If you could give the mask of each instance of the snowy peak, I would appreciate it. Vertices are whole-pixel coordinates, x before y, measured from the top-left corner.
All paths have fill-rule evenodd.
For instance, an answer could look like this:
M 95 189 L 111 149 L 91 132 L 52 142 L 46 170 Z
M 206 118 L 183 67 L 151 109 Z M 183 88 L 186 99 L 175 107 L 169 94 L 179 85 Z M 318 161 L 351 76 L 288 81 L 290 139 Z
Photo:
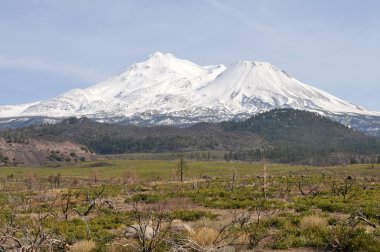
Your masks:
M 173 54 L 167 53 L 163 53 L 158 51 L 150 55 L 149 56 L 144 62 L 148 64 L 158 65 L 161 66 L 166 64 L 169 63 L 169 64 L 173 62 L 180 61 L 180 59 L 176 58 Z
M 211 83 L 200 91 L 209 96 L 216 98 L 222 98 L 226 99 L 226 95 L 231 97 L 228 100 L 246 97 L 257 97 L 266 100 L 273 98 L 273 95 L 289 96 L 291 92 L 296 91 L 294 92 L 302 91 L 303 87 L 300 87 L 299 83 L 284 71 L 279 69 L 267 62 L 251 61 L 239 61 L 229 66 L 224 72 L 223 72 Z M 275 106 L 277 104 L 271 104 Z
M 114 78 L 94 86 L 87 89 L 86 92 L 93 94 L 93 97 L 97 97 L 103 102 L 114 103 L 118 102 L 120 104 L 128 102 L 130 106 L 138 106 L 139 102 L 137 100 L 144 96 L 146 98 L 142 100 L 151 99 L 158 96 L 182 95 L 207 83 L 214 79 L 217 74 L 225 69 L 222 67 L 203 67 L 186 60 L 176 58 L 175 55 L 156 52 L 142 62 L 134 64 L 125 72 Z M 130 104 L 136 101 L 136 105 Z
M 276 108 L 291 108 L 309 110 L 319 112 L 322 114 L 335 113 L 373 114 L 374 113 L 333 96 L 323 91 L 303 83 L 294 78 L 284 71 L 267 62 L 253 61 L 239 61 L 231 65 L 212 82 L 200 90 L 203 97 L 212 97 L 211 102 L 214 106 L 228 110 L 235 114 L 261 112 Z
M 51 99 L 35 103 L 16 106 L 6 106 L 0 107 L 0 118 L 41 116 L 52 118 L 58 118 L 72 116 L 84 116 L 103 121 L 125 121 L 137 124 L 184 124 L 204 121 L 211 122 L 233 119 L 243 119 L 258 113 L 277 108 L 292 108 L 312 111 L 327 115 L 352 115 L 379 116 L 379 113 L 366 110 L 299 81 L 280 69 L 267 62 L 255 61 L 239 61 L 227 67 L 223 65 L 201 66 L 187 60 L 176 58 L 173 54 L 157 52 L 149 56 L 145 61 L 131 65 L 128 70 L 115 77 L 85 89 L 75 89 Z
M 252 69 L 258 67 L 260 67 L 272 70 L 280 70 L 271 64 L 271 63 L 263 61 L 248 61 L 244 60 L 246 61 L 238 61 L 235 63 L 230 65 L 231 68 L 247 68 Z
M 168 73 L 175 73 L 183 77 L 192 78 L 200 75 L 205 73 L 206 71 L 204 68 L 189 61 L 176 58 L 173 54 L 157 52 L 148 57 L 146 61 L 132 65 L 127 72 L 147 72 L 152 71 L 157 74 L 157 73 L 161 73 L 165 71 Z
M 168 53 L 163 53 L 159 51 L 157 51 L 154 53 L 149 55 L 148 59 L 153 59 L 151 58 L 155 59 L 154 58 L 156 59 L 168 57 L 174 58 L 176 57 L 172 54 Z

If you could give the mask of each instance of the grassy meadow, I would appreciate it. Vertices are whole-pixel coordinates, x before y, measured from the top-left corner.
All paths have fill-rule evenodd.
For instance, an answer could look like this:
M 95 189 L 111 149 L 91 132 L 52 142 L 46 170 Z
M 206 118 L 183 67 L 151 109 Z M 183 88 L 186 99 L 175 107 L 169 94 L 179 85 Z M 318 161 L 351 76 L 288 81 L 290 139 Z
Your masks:
M 95 174 L 102 180 L 117 180 L 124 176 L 128 172 L 136 173 L 140 178 L 145 179 L 167 180 L 171 178 L 173 174 L 178 168 L 178 160 L 156 160 L 127 159 L 123 160 L 110 160 L 86 162 L 71 164 L 61 164 L 56 166 L 40 167 L 1 167 L 0 172 L 0 178 L 5 178 L 12 174 L 16 177 L 23 178 L 29 174 L 33 174 L 41 178 L 59 174 L 64 178 L 68 179 L 73 178 L 89 179 Z M 380 177 L 380 164 L 363 164 L 323 167 L 319 167 L 296 165 L 276 164 L 266 163 L 265 165 L 269 176 L 306 175 L 319 175 L 323 174 L 333 176 L 344 175 Z M 241 176 L 251 176 L 262 175 L 264 163 L 260 162 L 240 162 L 233 161 L 229 162 L 219 161 L 200 161 L 186 160 L 187 166 L 185 170 L 186 178 L 193 179 L 206 175 L 223 178 L 224 177 L 229 177 L 234 170 L 237 173 Z

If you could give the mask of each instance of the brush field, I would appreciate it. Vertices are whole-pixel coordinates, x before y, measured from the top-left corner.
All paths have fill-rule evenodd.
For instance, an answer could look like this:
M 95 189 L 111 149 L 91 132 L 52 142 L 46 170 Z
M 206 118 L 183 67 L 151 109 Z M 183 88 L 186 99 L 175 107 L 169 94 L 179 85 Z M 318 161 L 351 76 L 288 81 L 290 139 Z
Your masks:
M 43 251 L 259 251 L 285 250 L 308 251 L 380 251 L 380 164 L 362 164 L 326 167 L 294 166 L 282 164 L 185 160 L 183 167 L 184 181 L 179 181 L 179 160 L 114 160 L 109 159 L 89 162 L 84 162 L 54 167 L 0 167 L 0 251 Z M 134 227 L 138 235 L 125 235 L 125 231 Z

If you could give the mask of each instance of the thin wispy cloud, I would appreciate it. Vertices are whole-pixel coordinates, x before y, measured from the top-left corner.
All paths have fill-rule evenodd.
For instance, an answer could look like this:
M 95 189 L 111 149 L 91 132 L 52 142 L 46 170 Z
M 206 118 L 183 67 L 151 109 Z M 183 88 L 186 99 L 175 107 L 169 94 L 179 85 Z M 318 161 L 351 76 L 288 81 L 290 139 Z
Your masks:
M 247 27 L 263 34 L 269 34 L 270 28 L 269 26 L 257 21 L 240 10 L 217 0 L 204 0 L 205 2 L 214 7 L 221 13 L 233 19 L 238 22 Z
M 96 82 L 101 81 L 107 79 L 108 76 L 97 71 L 92 69 L 83 67 L 68 65 L 63 63 L 57 62 L 52 62 L 42 61 L 38 59 L 26 58 L 11 58 L 0 55 L 0 68 L 5 69 L 15 69 L 34 70 L 53 73 L 60 74 L 77 79 L 89 82 Z

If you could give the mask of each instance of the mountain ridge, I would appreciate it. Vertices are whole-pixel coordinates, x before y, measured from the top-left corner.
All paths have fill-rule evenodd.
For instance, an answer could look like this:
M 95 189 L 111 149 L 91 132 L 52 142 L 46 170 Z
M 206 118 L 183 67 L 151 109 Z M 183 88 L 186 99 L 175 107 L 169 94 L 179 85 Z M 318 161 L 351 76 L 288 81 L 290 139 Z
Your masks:
M 56 142 L 70 141 L 85 146 L 99 154 L 154 153 L 176 153 L 182 150 L 186 152 L 217 152 L 222 154 L 217 157 L 223 159 L 223 155 L 227 153 L 229 160 L 236 158 L 240 160 L 255 161 L 261 160 L 265 157 L 274 162 L 309 164 L 317 165 L 346 164 L 352 159 L 361 160 L 368 163 L 378 162 L 380 155 L 380 138 L 365 135 L 331 120 L 316 113 L 290 109 L 276 109 L 255 116 L 243 121 L 227 121 L 219 123 L 200 123 L 184 128 L 169 126 L 159 126 L 145 127 L 130 125 L 126 126 L 117 124 L 99 123 L 87 118 L 69 118 L 59 123 L 27 127 L 14 130 L 8 130 L 0 131 L 0 136 L 8 141 L 16 141 L 13 139 L 33 139 Z
M 226 67 L 223 65 L 201 66 L 186 60 L 176 58 L 174 55 L 155 52 L 145 61 L 131 65 L 126 71 L 110 79 L 84 89 L 75 89 L 48 100 L 27 104 L 7 106 L 0 106 L 0 123 L 9 119 L 22 118 L 12 121 L 16 124 L 20 119 L 26 120 L 30 117 L 42 117 L 49 118 L 53 121 L 73 116 L 79 117 L 84 116 L 104 122 L 130 123 L 140 125 L 183 125 L 201 122 L 217 122 L 234 119 L 246 119 L 253 115 L 278 108 L 292 108 L 316 112 L 347 124 L 355 128 L 354 120 L 346 120 L 345 116 L 358 117 L 365 122 L 360 128 L 365 124 L 364 130 L 380 132 L 374 125 L 372 128 L 372 121 L 380 122 L 380 113 L 368 110 L 345 101 L 323 91 L 303 83 L 293 77 L 285 71 L 278 68 L 267 62 L 259 61 L 239 61 Z

